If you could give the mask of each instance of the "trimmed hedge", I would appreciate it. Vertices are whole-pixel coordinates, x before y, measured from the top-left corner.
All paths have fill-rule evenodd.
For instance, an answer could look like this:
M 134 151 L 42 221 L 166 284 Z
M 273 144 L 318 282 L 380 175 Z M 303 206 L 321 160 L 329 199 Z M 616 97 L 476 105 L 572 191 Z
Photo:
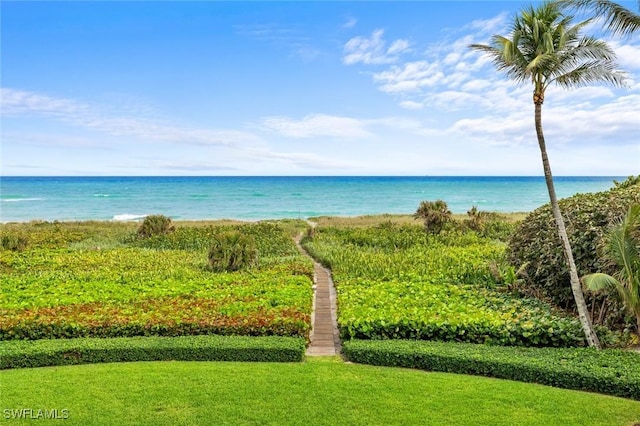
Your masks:
M 208 336 L 153 337 L 109 338 L 110 339 L 88 338 L 24 341 L 13 341 L 3 342 L 0 346 L 0 369 L 24 368 L 95 363 L 149 361 L 241 361 L 264 362 L 299 362 L 303 360 L 306 346 L 304 339 L 278 336 L 258 337 L 206 335 Z
M 381 366 L 394 366 L 444 372 L 485 376 L 541 384 L 570 389 L 589 391 L 640 400 L 640 354 L 621 350 L 597 350 L 590 348 L 540 348 L 506 347 L 458 343 L 407 340 L 379 341 L 352 340 L 343 343 L 343 352 L 348 361 Z

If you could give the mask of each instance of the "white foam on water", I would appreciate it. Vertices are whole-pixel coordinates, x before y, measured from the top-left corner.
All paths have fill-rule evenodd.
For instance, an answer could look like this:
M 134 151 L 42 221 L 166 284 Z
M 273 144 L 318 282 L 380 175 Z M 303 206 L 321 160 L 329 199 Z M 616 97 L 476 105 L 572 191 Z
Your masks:
M 3 199 L 0 201 L 5 202 L 20 202 L 37 201 L 41 201 L 45 199 L 43 198 L 9 198 L 7 199 Z
M 110 197 L 110 195 L 108 194 L 103 194 L 97 193 L 99 194 L 93 194 L 93 197 L 99 197 L 101 198 L 106 197 Z
M 112 220 L 117 221 L 130 221 L 137 220 L 145 218 L 149 214 L 138 215 L 140 214 L 121 214 L 119 215 L 114 215 L 112 219 Z

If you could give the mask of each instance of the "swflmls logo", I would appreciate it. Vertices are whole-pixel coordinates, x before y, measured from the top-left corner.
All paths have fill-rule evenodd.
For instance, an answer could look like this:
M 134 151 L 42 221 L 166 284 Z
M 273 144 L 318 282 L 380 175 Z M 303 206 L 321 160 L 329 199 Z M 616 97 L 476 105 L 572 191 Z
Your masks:
M 36 420 L 69 419 L 69 409 L 63 409 L 60 410 L 56 409 L 41 409 L 21 408 L 19 409 L 4 409 L 3 414 L 5 419 L 25 419 Z

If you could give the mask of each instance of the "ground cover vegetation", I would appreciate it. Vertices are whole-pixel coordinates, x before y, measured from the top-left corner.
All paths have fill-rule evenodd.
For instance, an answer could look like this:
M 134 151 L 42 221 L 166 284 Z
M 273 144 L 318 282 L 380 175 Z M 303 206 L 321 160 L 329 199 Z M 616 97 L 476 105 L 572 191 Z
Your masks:
M 96 425 L 134 424 L 138 425 L 213 424 L 279 424 L 428 425 L 613 425 L 632 425 L 640 419 L 640 402 L 609 396 L 491 378 L 344 363 L 335 357 L 308 358 L 304 363 L 166 362 L 148 362 L 86 365 L 0 371 L 0 380 L 3 384 L 2 408 L 17 416 L 23 407 L 66 409 L 70 424 Z
M 439 233 L 427 233 L 421 225 L 397 224 L 388 221 L 375 226 L 351 228 L 320 226 L 303 241 L 304 247 L 332 271 L 338 294 L 338 323 L 342 339 L 397 339 L 402 338 L 532 346 L 579 346 L 586 343 L 578 320 L 537 299 L 525 297 L 513 292 L 514 282 L 519 278 L 505 257 L 506 243 L 495 236 L 505 236 L 509 224 L 503 221 L 501 226 L 494 225 L 501 220 L 490 215 L 480 215 L 472 209 L 467 220 L 457 222 L 458 226 Z M 613 336 L 602 329 L 604 338 L 610 343 Z
M 0 340 L 86 337 L 112 337 L 146 335 L 171 336 L 205 334 L 240 335 L 274 335 L 308 337 L 312 302 L 313 263 L 300 254 L 291 238 L 292 229 L 304 227 L 304 222 L 290 223 L 285 226 L 269 223 L 236 225 L 176 226 L 174 230 L 140 235 L 137 224 L 102 223 L 57 223 L 37 222 L 26 224 L 2 224 L 2 235 L 11 238 L 24 238 L 24 244 L 19 247 L 6 246 L 0 252 L 0 271 L 2 278 L 0 297 Z M 255 242 L 258 259 L 232 272 L 212 272 L 208 254 L 218 235 L 236 232 Z

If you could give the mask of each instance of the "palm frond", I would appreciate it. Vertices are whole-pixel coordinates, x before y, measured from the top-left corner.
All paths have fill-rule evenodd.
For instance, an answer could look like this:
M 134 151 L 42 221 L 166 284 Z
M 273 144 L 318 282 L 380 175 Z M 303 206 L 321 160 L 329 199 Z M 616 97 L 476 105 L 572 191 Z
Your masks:
M 573 17 L 563 14 L 558 1 L 541 4 L 537 7 L 530 6 L 514 17 L 510 34 L 506 36 L 494 35 L 489 46 L 473 45 L 469 47 L 483 52 L 491 57 L 497 70 L 505 73 L 511 79 L 519 83 L 533 82 L 538 90 L 544 91 L 549 85 L 554 83 L 566 88 L 571 88 L 594 83 L 605 83 L 620 87 L 625 86 L 627 75 L 617 69 L 615 51 L 603 41 L 581 35 L 581 31 L 590 23 L 591 19 L 584 20 L 574 24 Z
M 614 275 L 617 282 L 618 292 L 628 309 L 640 318 L 640 253 L 639 248 L 640 238 L 637 232 L 640 228 L 640 205 L 631 205 L 624 217 L 614 222 L 608 233 L 603 237 L 603 255 L 609 262 L 617 267 L 617 271 Z M 600 280 L 608 280 L 604 278 L 597 278 L 594 285 L 598 285 Z M 585 284 L 593 278 L 586 278 Z
M 633 278 L 640 279 L 640 254 L 638 250 L 638 245 L 635 237 L 637 231 L 640 227 L 640 205 L 632 205 L 618 227 L 614 230 L 614 234 L 617 240 L 618 247 L 619 265 L 622 269 L 623 277 L 630 282 Z M 640 287 L 638 290 L 640 294 Z
M 617 279 L 610 275 L 603 273 L 592 273 L 594 274 L 589 274 L 582 277 L 582 281 L 585 287 L 591 291 L 596 292 L 604 290 L 616 290 L 620 283 Z
M 574 88 L 583 86 L 590 83 L 606 82 L 616 87 L 625 87 L 627 80 L 626 74 L 615 69 L 613 64 L 593 61 L 583 63 L 568 71 L 549 79 L 549 83 L 555 83 L 562 87 L 569 88 Z
M 543 72 L 546 70 L 552 69 L 556 63 L 557 59 L 557 55 L 550 53 L 544 53 L 538 55 L 529 62 L 526 67 L 527 72 L 531 73 L 538 72 Z
M 576 44 L 571 50 L 572 55 L 579 58 L 587 58 L 600 61 L 615 61 L 617 58 L 615 51 L 603 40 L 599 40 L 593 37 L 586 36 L 579 39 Z
M 611 0 L 557 0 L 556 2 L 562 10 L 574 10 L 588 13 L 595 17 L 600 17 L 604 19 L 604 24 L 605 28 L 617 35 L 629 36 L 634 33 L 640 31 L 640 14 L 634 12 Z M 639 3 L 639 11 L 640 9 L 640 1 Z
M 494 65 L 498 71 L 504 71 L 513 79 L 519 82 L 525 82 L 528 78 L 528 74 L 522 65 L 523 61 L 527 61 L 519 50 L 517 44 L 505 37 L 497 35 L 492 37 L 491 41 L 491 45 L 473 44 L 469 45 L 469 48 L 485 53 L 490 57 Z
M 636 305 L 634 301 L 634 296 L 632 292 L 613 276 L 603 273 L 594 273 L 582 277 L 582 282 L 586 288 L 593 292 L 599 292 L 605 290 L 614 291 L 628 308 L 629 309 L 635 312 Z

